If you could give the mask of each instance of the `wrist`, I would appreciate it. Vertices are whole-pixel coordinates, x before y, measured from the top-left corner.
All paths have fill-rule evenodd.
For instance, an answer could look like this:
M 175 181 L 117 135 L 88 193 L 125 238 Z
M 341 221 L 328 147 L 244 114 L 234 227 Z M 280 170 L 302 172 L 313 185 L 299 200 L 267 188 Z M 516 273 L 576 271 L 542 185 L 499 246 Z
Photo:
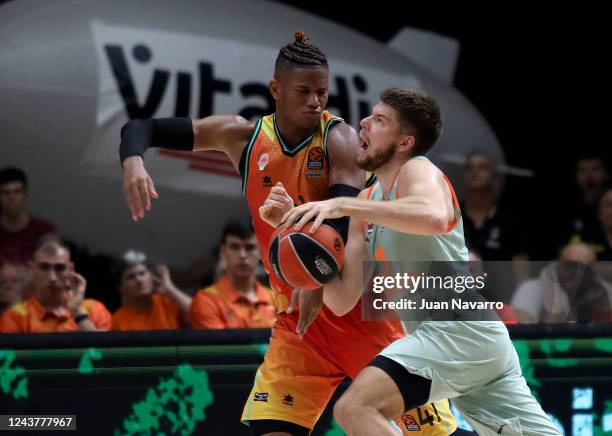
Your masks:
M 84 313 L 74 316 L 74 319 L 77 324 L 78 324 L 89 319 L 89 317 L 88 313 Z
M 349 215 L 350 203 L 351 198 L 347 197 L 338 197 L 336 200 L 339 213 L 342 215 L 340 216 L 345 216 Z
M 70 313 L 73 318 L 89 314 L 84 310 L 84 309 L 82 306 L 75 310 L 70 310 Z

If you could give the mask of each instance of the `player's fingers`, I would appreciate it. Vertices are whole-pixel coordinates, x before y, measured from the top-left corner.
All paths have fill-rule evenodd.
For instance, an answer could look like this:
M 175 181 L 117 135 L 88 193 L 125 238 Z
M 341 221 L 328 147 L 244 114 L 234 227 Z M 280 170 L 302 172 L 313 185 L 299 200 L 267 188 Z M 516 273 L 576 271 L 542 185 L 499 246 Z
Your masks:
M 141 218 L 145 217 L 144 216 L 145 211 L 147 211 L 151 209 L 150 197 L 148 189 L 147 180 L 145 179 L 139 183 L 139 191 L 142 199 L 143 207 Z
M 265 207 L 267 211 L 271 211 L 274 208 L 279 209 L 283 209 L 287 206 L 285 204 L 275 200 L 267 199 L 261 207 Z
M 322 213 L 319 213 L 310 229 L 309 233 L 315 233 L 316 231 L 322 223 L 326 218 L 326 216 L 324 212 L 320 212 Z
M 150 176 L 148 177 L 147 178 L 147 186 L 148 192 L 151 197 L 156 199 L 160 197 L 159 196 L 155 188 L 153 181 Z
M 142 180 L 138 185 L 138 190 L 141 200 L 141 207 L 139 215 L 140 218 L 144 218 L 145 210 L 150 210 L 150 197 L 147 188 L 146 180 Z
M 134 221 L 138 221 L 140 218 L 140 214 L 142 207 L 142 201 L 138 184 L 132 184 L 130 188 L 131 195 L 132 199 L 133 215 Z
M 293 289 L 291 296 L 289 305 L 287 311 L 287 313 L 292 313 L 295 309 L 295 307 L 298 301 L 300 293 L 300 289 Z
M 136 219 L 134 204 L 134 200 L 130 189 L 128 185 L 124 185 L 123 192 L 126 202 L 131 214 L 133 220 L 135 221 Z
M 277 194 L 269 194 L 266 200 L 271 199 L 271 200 L 275 200 L 284 205 L 286 205 L 289 201 L 288 197 Z
M 311 209 L 303 215 L 300 218 L 296 223 L 294 227 L 298 231 L 307 223 L 317 214 L 317 210 L 315 209 Z

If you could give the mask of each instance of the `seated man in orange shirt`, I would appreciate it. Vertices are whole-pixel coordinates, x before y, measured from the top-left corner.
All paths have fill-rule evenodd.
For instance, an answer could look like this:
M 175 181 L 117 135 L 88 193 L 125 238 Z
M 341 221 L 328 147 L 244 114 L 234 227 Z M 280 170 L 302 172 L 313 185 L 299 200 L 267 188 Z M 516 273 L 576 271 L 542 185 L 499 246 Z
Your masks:
M 180 290 L 173 284 L 168 269 L 165 265 L 157 265 L 156 270 L 158 277 L 152 274 L 146 263 L 146 256 L 143 252 L 128 251 L 116 266 L 114 271 L 122 297 L 122 306 L 113 314 L 112 323 L 114 331 L 177 329 L 187 324 L 188 315 L 191 304 L 191 297 Z
M 87 284 L 85 278 L 76 272 L 71 261 L 69 249 L 56 236 L 44 236 L 38 243 L 34 253 L 33 260 L 28 264 L 32 278 L 33 295 L 23 302 L 14 306 L 3 314 L 0 318 L 0 331 L 4 333 L 29 333 L 52 332 L 85 331 L 106 331 L 111 329 L 111 315 L 101 302 L 91 299 L 84 299 Z
M 192 303 L 190 317 L 191 326 L 195 328 L 210 329 L 243 328 L 262 328 L 271 327 L 275 320 L 274 307 L 268 289 L 257 282 L 255 274 L 260 260 L 260 251 L 252 227 L 235 222 L 227 224 L 223 232 L 222 241 L 219 252 L 221 261 L 225 267 L 225 274 L 213 285 L 197 292 Z

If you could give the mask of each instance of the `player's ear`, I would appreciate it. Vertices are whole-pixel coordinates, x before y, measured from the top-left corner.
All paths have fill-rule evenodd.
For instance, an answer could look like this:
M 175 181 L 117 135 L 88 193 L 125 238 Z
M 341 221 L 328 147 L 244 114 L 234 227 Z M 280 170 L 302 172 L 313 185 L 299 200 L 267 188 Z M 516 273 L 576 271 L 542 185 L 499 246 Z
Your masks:
M 279 99 L 280 95 L 280 82 L 276 79 L 271 79 L 269 83 L 269 89 L 270 93 L 274 99 L 275 101 Z
M 414 146 L 415 142 L 415 138 L 413 134 L 409 133 L 402 136 L 401 141 L 399 145 L 399 151 L 405 152 L 406 151 L 410 151 Z

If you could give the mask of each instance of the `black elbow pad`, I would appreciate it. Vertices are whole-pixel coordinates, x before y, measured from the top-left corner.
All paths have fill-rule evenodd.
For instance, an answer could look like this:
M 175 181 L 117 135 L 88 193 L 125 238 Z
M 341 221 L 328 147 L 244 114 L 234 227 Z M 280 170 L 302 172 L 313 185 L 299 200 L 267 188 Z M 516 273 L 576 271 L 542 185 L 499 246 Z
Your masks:
M 330 198 L 343 197 L 356 197 L 360 191 L 359 189 L 348 185 L 340 184 L 336 184 L 329 187 Z M 341 236 L 345 244 L 347 241 L 350 218 L 347 216 L 336 219 L 325 220 L 324 222 L 334 228 Z
M 172 118 L 148 119 L 139 119 L 131 120 L 122 127 L 121 132 L 120 157 L 121 163 L 127 158 L 133 156 L 139 156 L 143 157 L 148 148 L 154 147 L 177 150 L 189 151 L 193 150 L 194 136 L 191 118 Z

